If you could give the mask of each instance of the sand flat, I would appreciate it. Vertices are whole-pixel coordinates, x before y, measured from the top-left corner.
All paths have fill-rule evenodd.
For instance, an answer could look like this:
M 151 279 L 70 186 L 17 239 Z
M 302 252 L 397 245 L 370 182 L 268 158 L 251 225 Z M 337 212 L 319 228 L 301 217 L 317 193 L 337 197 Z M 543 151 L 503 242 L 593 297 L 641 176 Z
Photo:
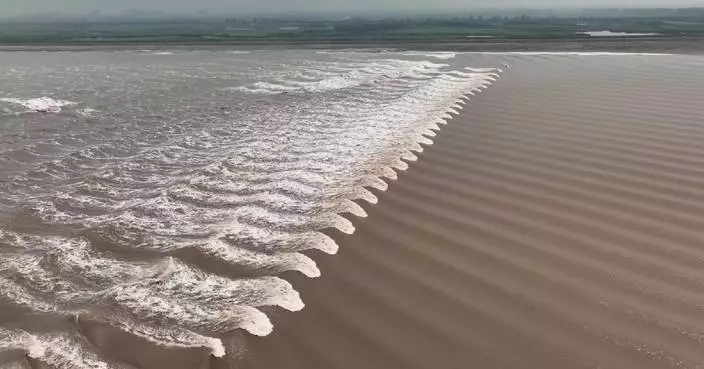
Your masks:
M 275 332 L 267 338 L 233 337 L 242 355 L 212 361 L 212 367 L 271 368 L 696 368 L 704 365 L 704 104 L 704 58 L 677 56 L 475 55 L 476 64 L 506 62 L 512 66 L 491 89 L 472 98 L 461 115 L 452 120 L 387 191 L 378 193 L 378 205 L 363 204 L 369 217 L 352 219 L 358 231 L 353 235 L 334 235 L 342 248 L 336 257 L 313 254 L 323 273 L 322 279 L 290 278 L 308 306 L 300 313 L 277 315 Z

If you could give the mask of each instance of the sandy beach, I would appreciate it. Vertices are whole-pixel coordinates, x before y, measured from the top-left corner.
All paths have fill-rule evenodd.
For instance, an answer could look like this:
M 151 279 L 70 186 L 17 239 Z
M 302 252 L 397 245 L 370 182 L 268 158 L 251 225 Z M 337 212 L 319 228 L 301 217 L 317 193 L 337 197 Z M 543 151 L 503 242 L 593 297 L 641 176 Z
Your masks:
M 324 277 L 312 280 L 292 273 L 288 278 L 299 291 L 307 307 L 298 313 L 274 312 L 275 330 L 271 336 L 260 338 L 237 333 L 225 340 L 231 350 L 240 354 L 210 360 L 211 368 L 484 368 L 697 368 L 704 365 L 704 185 L 704 128 L 701 121 L 704 91 L 703 58 L 683 56 L 475 55 L 476 64 L 510 63 L 499 82 L 470 100 L 462 114 L 445 125 L 415 163 L 382 193 L 376 206 L 361 202 L 369 217 L 350 217 L 358 231 L 351 236 L 330 232 L 340 244 L 340 254 L 333 257 L 312 251 Z

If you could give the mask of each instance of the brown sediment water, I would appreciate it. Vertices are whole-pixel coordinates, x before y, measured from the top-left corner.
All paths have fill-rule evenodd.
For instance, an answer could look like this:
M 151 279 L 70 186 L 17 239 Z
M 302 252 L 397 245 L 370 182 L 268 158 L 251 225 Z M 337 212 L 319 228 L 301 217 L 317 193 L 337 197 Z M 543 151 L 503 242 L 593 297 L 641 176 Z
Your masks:
M 696 368 L 704 365 L 704 246 L 704 146 L 702 57 L 681 55 L 529 52 L 490 53 L 275 50 L 192 50 L 174 49 L 1 54 L 0 62 L 0 309 L 0 367 L 53 369 L 350 368 Z
M 278 310 L 299 311 L 306 305 L 289 279 L 291 274 L 314 278 L 321 276 L 316 263 L 303 252 L 317 250 L 334 255 L 339 245 L 321 230 L 334 229 L 349 235 L 355 231 L 352 222 L 339 214 L 366 217 L 365 211 L 352 200 L 376 202 L 376 197 L 364 186 L 383 191 L 389 186 L 381 178 L 394 179 L 416 155 L 409 151 L 431 141 L 425 137 L 461 108 L 464 94 L 481 92 L 500 76 L 496 67 L 473 71 L 453 53 L 349 52 L 298 50 L 172 50 L 111 50 L 46 53 L 0 53 L 0 331 L 0 367 L 67 368 L 194 368 L 214 357 L 235 357 L 239 351 L 225 348 L 220 337 L 231 333 L 267 336 L 274 327 L 268 315 Z
M 226 346 L 241 354 L 210 361 L 213 368 L 556 368 L 698 368 L 704 364 L 704 90 L 703 60 L 698 57 L 670 56 L 598 56 L 542 54 L 490 56 L 512 66 L 493 87 L 471 99 L 464 111 L 440 130 L 415 163 L 383 192 L 376 192 L 378 204 L 361 204 L 369 217 L 352 219 L 357 232 L 347 236 L 331 231 L 341 250 L 335 257 L 312 253 L 324 277 L 312 280 L 294 276 L 290 279 L 307 305 L 301 312 L 276 314 L 274 333 L 262 338 L 236 334 L 225 339 Z

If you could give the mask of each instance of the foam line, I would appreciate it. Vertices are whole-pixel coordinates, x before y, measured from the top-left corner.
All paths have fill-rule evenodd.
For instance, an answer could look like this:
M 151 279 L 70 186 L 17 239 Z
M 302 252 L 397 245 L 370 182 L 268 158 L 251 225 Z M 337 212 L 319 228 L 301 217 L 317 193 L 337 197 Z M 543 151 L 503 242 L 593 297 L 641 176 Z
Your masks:
M 279 275 L 293 270 L 313 279 L 321 274 L 314 260 L 302 252 L 313 248 L 334 255 L 340 246 L 322 231 L 332 229 L 349 235 L 356 231 L 348 216 L 367 217 L 367 212 L 358 202 L 377 203 L 376 191 L 384 192 L 434 140 L 439 130 L 461 112 L 470 96 L 490 86 L 501 73 L 496 69 L 459 70 L 439 61 L 455 58 L 455 53 L 421 53 L 405 60 L 393 55 L 357 56 L 353 54 L 320 56 L 301 65 L 287 61 L 284 68 L 258 71 L 253 82 L 224 91 L 226 80 L 219 80 L 212 101 L 215 113 L 208 117 L 191 115 L 187 100 L 174 100 L 172 108 L 185 122 L 171 120 L 168 114 L 157 118 L 170 132 L 162 137 L 136 123 L 124 122 L 124 138 L 103 137 L 92 126 L 82 127 L 85 137 L 68 139 L 60 154 L 41 153 L 42 143 L 21 154 L 51 156 L 51 162 L 40 162 L 29 172 L 19 172 L 16 189 L 7 196 L 49 228 L 82 229 L 81 236 L 62 237 L 25 235 L 0 231 L 0 242 L 10 244 L 0 262 L 0 296 L 10 304 L 39 315 L 72 316 L 86 314 L 158 346 L 177 348 L 206 348 L 217 358 L 226 354 L 218 335 L 238 328 L 259 336 L 270 334 L 274 326 L 265 313 L 271 306 L 294 312 L 305 308 L 298 291 Z M 11 336 L 6 346 L 33 352 L 41 362 L 57 368 L 106 368 L 111 366 L 82 339 L 71 334 L 37 335 L 39 346 L 25 345 L 33 334 Z M 52 111 L 75 103 L 56 100 L 4 100 L 17 105 Z M 260 105 L 243 113 L 221 107 L 234 96 L 246 97 Z M 39 178 L 50 178 L 58 184 L 45 194 Z M 90 111 L 98 120 L 110 111 L 101 107 L 101 112 Z M 128 105 L 125 115 L 138 116 Z M 125 91 L 125 98 L 134 99 L 133 92 Z M 21 192 L 35 188 L 38 194 Z M 163 60 L 179 58 L 180 53 Z

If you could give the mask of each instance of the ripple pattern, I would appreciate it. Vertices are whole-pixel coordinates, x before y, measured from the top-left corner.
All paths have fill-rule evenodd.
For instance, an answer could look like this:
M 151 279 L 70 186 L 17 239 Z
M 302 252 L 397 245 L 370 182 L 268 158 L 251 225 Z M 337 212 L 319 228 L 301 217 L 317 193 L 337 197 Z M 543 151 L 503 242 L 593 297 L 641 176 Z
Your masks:
M 336 258 L 319 257 L 318 262 L 325 278 L 314 282 L 300 280 L 296 284 L 308 307 L 293 318 L 287 315 L 276 322 L 277 330 L 264 341 L 247 339 L 247 355 L 239 360 L 224 358 L 213 363 L 212 368 L 226 368 L 229 363 L 245 369 L 276 368 L 411 368 L 522 368 L 529 369 L 606 368 L 633 369 L 702 368 L 704 364 L 704 221 L 702 97 L 704 92 L 703 56 L 692 56 L 534 53 L 530 54 L 465 55 L 477 66 L 483 59 L 512 66 L 495 85 L 470 101 L 465 112 L 441 130 L 415 163 L 383 192 L 377 190 L 378 205 L 362 204 L 368 217 L 354 219 L 355 235 L 334 234 L 342 250 Z

